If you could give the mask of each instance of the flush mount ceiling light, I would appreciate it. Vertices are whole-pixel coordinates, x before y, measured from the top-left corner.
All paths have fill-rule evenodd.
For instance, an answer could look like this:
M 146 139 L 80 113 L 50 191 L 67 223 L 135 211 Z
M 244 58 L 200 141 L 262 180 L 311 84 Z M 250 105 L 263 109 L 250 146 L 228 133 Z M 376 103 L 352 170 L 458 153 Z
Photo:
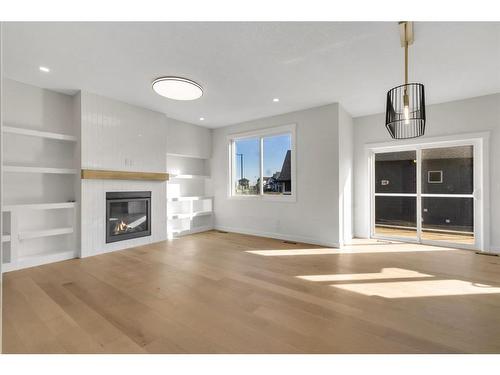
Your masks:
M 40 65 L 39 70 L 46 73 L 50 72 L 50 69 L 46 67 L 42 66 L 41 67 Z
M 152 83 L 152 87 L 155 92 L 160 95 L 167 98 L 177 100 L 194 100 L 200 98 L 203 94 L 203 90 L 201 86 L 195 82 L 186 78 L 176 77 L 168 76 L 170 77 L 162 77 L 155 79 Z
M 399 22 L 400 28 L 401 46 L 404 47 L 405 59 L 405 83 L 388 91 L 387 95 L 386 112 L 386 127 L 393 139 L 405 139 L 419 137 L 424 135 L 426 118 L 425 109 L 424 85 L 420 83 L 408 83 L 408 46 L 412 44 L 414 40 L 413 33 L 413 22 Z

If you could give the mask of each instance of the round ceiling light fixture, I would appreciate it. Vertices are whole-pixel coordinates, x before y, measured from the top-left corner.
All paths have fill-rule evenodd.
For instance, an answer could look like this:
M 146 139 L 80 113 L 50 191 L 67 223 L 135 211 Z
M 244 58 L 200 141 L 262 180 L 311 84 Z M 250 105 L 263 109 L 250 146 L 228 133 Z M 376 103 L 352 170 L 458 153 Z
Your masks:
M 152 87 L 155 92 L 160 95 L 167 98 L 177 100 L 194 100 L 200 98 L 203 94 L 203 90 L 200 84 L 186 78 L 178 77 L 168 76 L 166 77 L 162 77 L 155 79 L 152 83 Z

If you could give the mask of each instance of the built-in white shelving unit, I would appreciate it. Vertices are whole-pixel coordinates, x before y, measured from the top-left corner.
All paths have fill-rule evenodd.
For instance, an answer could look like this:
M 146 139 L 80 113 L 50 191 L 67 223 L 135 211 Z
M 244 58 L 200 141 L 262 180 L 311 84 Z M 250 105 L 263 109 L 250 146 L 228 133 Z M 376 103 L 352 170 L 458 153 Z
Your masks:
M 43 131 L 13 126 L 3 126 L 3 132 L 5 133 L 16 134 L 35 137 L 43 138 L 60 140 L 64 141 L 77 142 L 77 138 L 74 136 L 65 134 Z
M 187 201 L 195 201 L 212 199 L 212 197 L 210 196 L 180 196 L 176 197 L 172 197 L 168 198 L 167 199 L 168 202 Z
M 167 232 L 168 238 L 209 230 L 213 228 L 213 197 L 208 194 L 210 179 L 208 159 L 198 158 L 189 155 L 167 154 L 167 170 L 170 176 L 167 187 Z
M 196 217 L 201 216 L 207 216 L 212 215 L 212 211 L 199 211 L 197 212 L 188 213 L 174 214 L 167 214 L 168 219 L 180 219 Z
M 73 227 L 64 227 L 62 228 L 55 228 L 51 229 L 39 230 L 19 232 L 18 235 L 19 240 L 23 240 L 35 238 L 39 238 L 51 236 L 55 236 L 60 235 L 73 233 Z
M 76 200 L 79 187 L 78 176 L 78 140 L 77 136 L 56 131 L 48 124 L 38 124 L 37 128 L 7 124 L 2 126 L 3 140 L 3 176 L 4 192 L 2 212 L 3 217 L 2 240 L 4 249 L 2 263 L 4 272 L 72 258 L 78 255 L 78 204 Z M 59 123 L 69 121 L 67 128 L 69 134 L 73 129 L 69 109 L 60 114 L 52 114 Z M 22 115 L 17 110 L 10 108 L 10 118 Z
M 76 169 L 66 168 L 39 167 L 25 166 L 21 166 L 4 164 L 3 169 L 4 172 L 30 173 L 35 173 L 58 174 L 77 174 L 78 172 Z
M 38 210 L 62 209 L 65 208 L 76 208 L 76 202 L 65 202 L 63 203 L 43 203 L 25 204 L 3 205 L 3 212 L 9 212 L 15 210 L 29 209 Z

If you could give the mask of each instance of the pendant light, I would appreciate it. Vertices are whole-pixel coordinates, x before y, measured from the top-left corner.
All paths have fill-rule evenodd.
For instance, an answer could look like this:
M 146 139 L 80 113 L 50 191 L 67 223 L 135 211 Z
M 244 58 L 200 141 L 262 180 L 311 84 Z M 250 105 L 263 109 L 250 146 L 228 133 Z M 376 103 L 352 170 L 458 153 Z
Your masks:
M 405 139 L 419 137 L 424 135 L 426 118 L 425 109 L 424 84 L 418 83 L 408 83 L 408 46 L 413 43 L 413 23 L 405 21 L 399 23 L 401 40 L 401 46 L 404 47 L 405 63 L 405 80 L 404 84 L 393 88 L 387 92 L 386 115 L 386 127 L 393 139 Z

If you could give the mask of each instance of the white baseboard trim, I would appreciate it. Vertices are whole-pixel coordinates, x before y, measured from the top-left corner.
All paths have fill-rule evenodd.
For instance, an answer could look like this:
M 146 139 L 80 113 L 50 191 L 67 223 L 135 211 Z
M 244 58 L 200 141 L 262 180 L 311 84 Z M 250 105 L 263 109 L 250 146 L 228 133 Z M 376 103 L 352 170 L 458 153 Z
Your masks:
M 2 273 L 23 269 L 42 265 L 72 259 L 77 258 L 77 252 L 73 250 L 68 251 L 50 254 L 21 258 L 15 263 L 8 263 L 2 265 Z
M 499 253 L 500 255 L 500 246 L 496 245 L 491 245 L 489 248 L 489 252 L 495 253 Z
M 326 241 L 318 240 L 314 238 L 309 237 L 292 235 L 279 233 L 259 231 L 250 230 L 239 228 L 226 226 L 222 226 L 216 225 L 213 229 L 229 232 L 256 236 L 276 239 L 288 241 L 297 242 L 322 246 L 329 247 L 339 248 L 340 247 L 339 243 L 334 243 Z
M 174 235 L 173 238 L 180 237 L 187 235 L 204 232 L 209 231 L 214 229 L 215 228 L 211 225 L 207 226 L 202 226 L 187 230 L 183 231 L 178 234 Z
M 132 248 L 145 246 L 156 243 L 166 241 L 167 237 L 162 237 L 151 240 L 151 236 L 145 236 L 143 237 L 135 238 L 116 242 L 104 244 L 102 247 L 96 250 L 89 251 L 88 249 L 81 249 L 78 257 L 83 259 L 84 258 L 110 253 L 117 251 L 127 250 Z

